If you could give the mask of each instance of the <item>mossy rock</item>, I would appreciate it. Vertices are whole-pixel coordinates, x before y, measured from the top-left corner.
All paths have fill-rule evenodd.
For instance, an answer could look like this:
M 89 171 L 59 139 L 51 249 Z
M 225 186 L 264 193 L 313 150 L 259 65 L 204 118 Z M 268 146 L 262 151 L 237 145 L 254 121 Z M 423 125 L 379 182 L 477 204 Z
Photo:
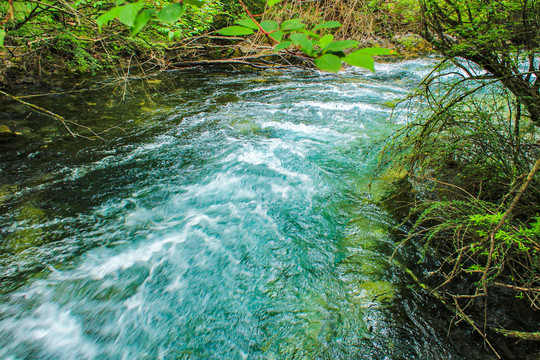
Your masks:
M 39 245 L 43 243 L 46 234 L 44 230 L 39 227 L 40 222 L 47 216 L 43 210 L 32 205 L 28 204 L 22 206 L 17 209 L 17 212 L 14 218 L 20 225 L 18 229 L 6 236 L 4 245 L 12 252 L 19 253 L 25 250 Z
M 259 124 L 253 121 L 247 120 L 242 120 L 233 122 L 232 126 L 238 131 L 245 135 L 249 135 L 261 133 L 262 129 Z
M 26 229 L 18 230 L 14 232 L 6 237 L 6 242 L 5 246 L 9 249 L 10 252 L 16 253 L 20 253 L 28 249 L 39 245 L 43 243 L 44 235 L 44 230 L 37 228 L 28 228 Z
M 373 302 L 382 303 L 380 302 L 390 301 L 394 298 L 396 289 L 392 283 L 384 281 L 373 281 L 371 282 L 366 282 L 359 284 L 355 290 L 351 295 L 355 298 L 363 302 L 366 301 L 371 303 Z
M 4 136 L 9 135 L 10 137 L 12 133 L 10 129 L 5 125 L 0 125 L 0 136 Z
M 11 185 L 1 185 L 0 188 L 0 204 L 1 204 L 6 201 L 6 199 L 16 191 L 16 187 Z
M 218 96 L 214 99 L 217 103 L 222 104 L 232 103 L 241 101 L 241 98 L 235 94 L 229 93 L 225 94 L 223 94 Z
M 395 36 L 395 40 L 399 45 L 402 49 L 402 52 L 406 57 L 417 56 L 428 53 L 433 51 L 430 45 L 422 38 L 418 35 L 414 34 L 405 34 L 403 35 Z
M 0 125 L 0 138 L 4 138 L 4 139 L 22 135 L 20 132 L 12 131 L 8 126 L 4 125 Z

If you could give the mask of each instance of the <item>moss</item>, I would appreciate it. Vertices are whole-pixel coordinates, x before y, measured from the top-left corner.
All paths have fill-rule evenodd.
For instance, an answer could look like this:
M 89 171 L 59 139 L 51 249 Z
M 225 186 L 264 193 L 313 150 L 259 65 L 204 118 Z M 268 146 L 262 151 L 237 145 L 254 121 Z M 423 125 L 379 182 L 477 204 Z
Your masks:
M 43 244 L 46 236 L 45 232 L 39 225 L 47 216 L 43 210 L 31 204 L 27 204 L 18 208 L 16 211 L 15 219 L 19 225 L 17 229 L 6 236 L 4 246 L 7 251 L 13 253 L 19 253 L 30 248 Z

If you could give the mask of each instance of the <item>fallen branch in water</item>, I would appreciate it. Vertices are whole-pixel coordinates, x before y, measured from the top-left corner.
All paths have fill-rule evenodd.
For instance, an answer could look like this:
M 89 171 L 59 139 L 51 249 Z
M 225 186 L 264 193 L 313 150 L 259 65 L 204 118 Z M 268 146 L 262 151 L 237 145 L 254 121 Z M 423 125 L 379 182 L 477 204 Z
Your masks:
M 492 329 L 497 333 L 506 337 L 519 338 L 517 339 L 535 341 L 540 341 L 540 332 L 529 332 L 515 331 L 496 328 Z
M 88 127 L 77 123 L 72 121 L 67 120 L 63 117 L 49 110 L 40 107 L 34 104 L 26 102 L 17 97 L 0 90 L 0 94 L 1 94 L 30 108 L 40 113 L 60 121 L 69 133 L 69 134 L 75 138 L 79 137 L 84 138 L 90 140 L 100 139 L 105 141 L 103 138 Z M 69 125 L 76 127 L 81 128 L 91 133 L 94 137 L 88 137 L 72 131 Z

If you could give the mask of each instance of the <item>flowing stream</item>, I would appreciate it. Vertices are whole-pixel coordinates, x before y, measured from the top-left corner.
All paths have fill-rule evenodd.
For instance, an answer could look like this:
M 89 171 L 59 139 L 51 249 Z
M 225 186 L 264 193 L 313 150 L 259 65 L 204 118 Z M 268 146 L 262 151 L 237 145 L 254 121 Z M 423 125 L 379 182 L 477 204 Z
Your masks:
M 412 289 L 398 267 L 388 262 L 395 243 L 389 233 L 395 222 L 377 203 L 384 182 L 372 182 L 381 141 L 406 120 L 407 111 L 391 119 L 393 103 L 407 94 L 431 68 L 433 61 L 426 59 L 378 65 L 376 74 L 350 69 L 337 75 L 296 72 L 185 71 L 168 77 L 176 85 L 169 93 L 150 94 L 160 100 L 153 106 L 138 105 L 137 112 L 118 102 L 108 111 L 100 99 L 95 100 L 103 119 L 96 117 L 94 122 L 123 120 L 124 131 L 109 144 L 64 140 L 23 151 L 4 150 L 1 170 L 3 174 L 0 203 L 1 268 L 0 305 L 0 359 L 463 359 L 446 338 L 447 323 L 437 323 L 435 305 Z M 75 102 L 62 105 L 76 114 L 79 108 Z

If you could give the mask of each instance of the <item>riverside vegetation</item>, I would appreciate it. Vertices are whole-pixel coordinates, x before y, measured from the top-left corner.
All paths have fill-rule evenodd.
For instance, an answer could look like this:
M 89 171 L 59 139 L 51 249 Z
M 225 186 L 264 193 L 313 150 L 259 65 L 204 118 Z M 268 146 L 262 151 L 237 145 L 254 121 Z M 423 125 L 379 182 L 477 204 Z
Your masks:
M 373 69 L 373 56 L 390 54 L 390 47 L 410 53 L 432 48 L 444 57 L 408 100 L 395 107 L 396 114 L 406 106 L 415 106 L 420 114 L 390 139 L 381 156 L 381 166 L 401 174 L 385 200 L 394 209 L 404 206 L 403 222 L 410 229 L 396 249 L 396 257 L 404 247 L 416 246 L 423 250 L 407 272 L 455 315 L 456 322 L 466 322 L 500 358 L 497 341 L 501 336 L 524 341 L 540 341 L 539 329 L 521 320 L 510 303 L 527 304 L 536 319 L 540 308 L 540 157 L 538 131 L 540 124 L 540 5 L 537 0 L 466 1 L 430 0 L 310 2 L 292 1 L 247 2 L 207 1 L 167 2 L 15 1 L 3 2 L 4 22 L 0 37 L 2 43 L 2 82 L 7 83 L 31 81 L 48 73 L 67 70 L 77 73 L 113 71 L 120 81 L 178 67 L 228 63 L 261 67 L 291 63 L 314 64 L 324 70 L 337 72 L 344 63 Z

